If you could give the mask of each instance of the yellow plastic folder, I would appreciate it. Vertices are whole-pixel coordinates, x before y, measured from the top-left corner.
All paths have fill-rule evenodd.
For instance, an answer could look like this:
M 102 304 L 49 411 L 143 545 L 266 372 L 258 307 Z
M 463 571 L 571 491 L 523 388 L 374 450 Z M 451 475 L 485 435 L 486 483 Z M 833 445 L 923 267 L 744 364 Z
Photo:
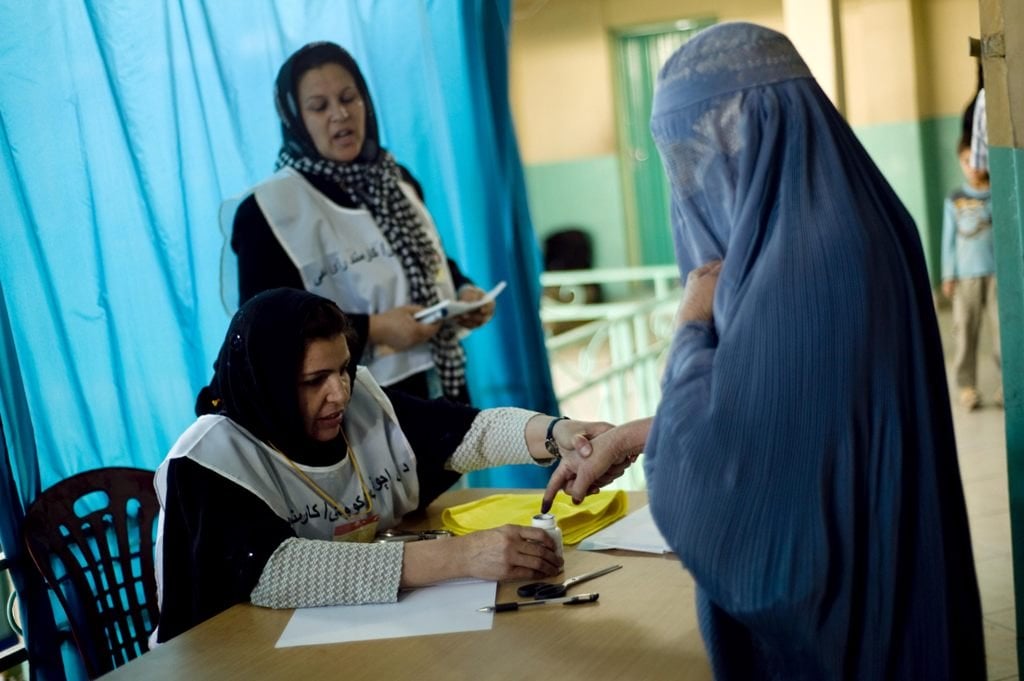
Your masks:
M 463 535 L 470 532 L 494 528 L 506 524 L 530 525 L 532 517 L 539 512 L 543 494 L 496 494 L 474 501 L 444 509 L 441 516 L 444 528 L 456 535 Z M 564 545 L 573 545 L 626 515 L 628 503 L 626 493 L 620 491 L 603 491 L 585 498 L 581 505 L 574 505 L 570 497 L 561 492 L 557 495 L 550 511 L 555 517 L 562 532 Z

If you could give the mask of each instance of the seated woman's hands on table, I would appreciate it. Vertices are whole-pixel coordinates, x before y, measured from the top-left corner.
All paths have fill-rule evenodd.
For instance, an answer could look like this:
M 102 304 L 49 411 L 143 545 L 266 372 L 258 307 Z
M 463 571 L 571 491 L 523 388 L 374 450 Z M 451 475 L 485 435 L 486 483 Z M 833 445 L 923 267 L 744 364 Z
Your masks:
M 413 587 L 427 585 L 450 578 L 454 575 L 497 581 L 526 579 L 542 579 L 558 574 L 562 569 L 563 559 L 557 555 L 555 543 L 543 529 L 508 524 L 497 528 L 473 532 L 466 535 L 429 541 L 410 542 L 405 545 L 401 587 Z
M 405 588 L 433 583 L 455 574 L 490 580 L 544 579 L 562 572 L 563 559 L 557 555 L 554 542 L 544 529 L 508 524 L 497 528 L 475 532 L 458 537 L 406 544 L 401 585 Z M 565 419 L 556 422 L 551 433 L 559 447 L 563 463 L 580 461 L 592 453 L 592 439 L 610 430 L 613 425 L 603 422 L 590 422 Z M 548 427 L 553 417 L 538 413 L 527 422 L 525 436 L 531 455 L 542 461 L 551 457 L 544 446 Z

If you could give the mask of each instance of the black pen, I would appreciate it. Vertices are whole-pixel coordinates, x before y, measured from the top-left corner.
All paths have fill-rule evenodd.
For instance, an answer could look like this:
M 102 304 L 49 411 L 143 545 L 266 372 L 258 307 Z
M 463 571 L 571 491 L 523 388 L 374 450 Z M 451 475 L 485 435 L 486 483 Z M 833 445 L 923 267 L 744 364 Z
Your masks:
M 575 605 L 594 602 L 598 600 L 599 594 L 595 592 L 571 596 L 547 599 L 514 602 L 498 603 L 492 606 L 488 606 L 478 609 L 479 612 L 499 612 L 512 611 L 531 606 L 552 604 Z

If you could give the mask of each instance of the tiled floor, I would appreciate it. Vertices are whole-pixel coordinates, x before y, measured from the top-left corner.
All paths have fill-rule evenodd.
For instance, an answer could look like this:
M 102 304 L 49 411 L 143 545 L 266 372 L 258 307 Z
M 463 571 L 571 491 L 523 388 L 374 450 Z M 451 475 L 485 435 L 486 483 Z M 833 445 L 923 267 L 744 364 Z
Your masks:
M 957 402 L 958 390 L 951 384 L 954 423 L 983 609 L 989 681 L 1018 680 L 1016 633 L 1007 478 L 1004 412 L 999 408 L 988 404 L 973 412 L 967 412 Z M 983 352 L 979 357 L 978 388 L 984 399 L 990 398 L 998 382 L 998 373 L 988 351 L 991 346 L 988 330 L 983 328 L 981 344 Z M 948 368 L 954 348 L 950 332 L 950 315 L 948 309 L 939 312 Z

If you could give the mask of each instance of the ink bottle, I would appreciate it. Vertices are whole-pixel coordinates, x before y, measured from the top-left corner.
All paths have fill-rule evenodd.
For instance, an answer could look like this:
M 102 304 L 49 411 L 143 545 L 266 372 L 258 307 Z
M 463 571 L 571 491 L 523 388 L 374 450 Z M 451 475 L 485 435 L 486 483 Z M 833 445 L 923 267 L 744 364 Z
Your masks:
M 559 557 L 563 557 L 563 540 L 562 533 L 553 515 L 549 513 L 536 514 L 532 518 L 532 526 L 543 529 L 554 541 L 556 548 L 556 552 Z

